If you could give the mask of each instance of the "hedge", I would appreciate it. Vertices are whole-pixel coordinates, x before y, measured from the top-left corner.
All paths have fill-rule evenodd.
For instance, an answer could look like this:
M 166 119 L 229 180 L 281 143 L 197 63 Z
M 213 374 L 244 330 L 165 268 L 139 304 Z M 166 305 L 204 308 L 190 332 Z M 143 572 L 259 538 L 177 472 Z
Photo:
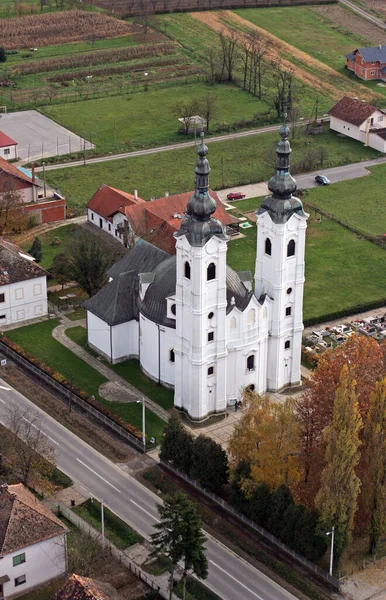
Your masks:
M 364 304 L 357 305 L 351 308 L 333 312 L 318 316 L 310 319 L 304 320 L 304 327 L 308 327 L 316 324 L 334 320 L 344 317 L 351 316 L 355 314 L 361 313 L 386 306 L 386 298 Z

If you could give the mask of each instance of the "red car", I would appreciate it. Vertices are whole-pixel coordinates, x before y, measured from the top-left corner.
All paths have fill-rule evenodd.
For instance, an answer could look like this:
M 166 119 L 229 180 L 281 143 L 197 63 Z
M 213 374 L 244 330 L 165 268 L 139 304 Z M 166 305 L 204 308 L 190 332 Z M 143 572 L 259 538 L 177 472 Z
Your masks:
M 235 200 L 242 199 L 246 197 L 246 195 L 240 192 L 232 192 L 227 194 L 227 199 L 230 200 Z

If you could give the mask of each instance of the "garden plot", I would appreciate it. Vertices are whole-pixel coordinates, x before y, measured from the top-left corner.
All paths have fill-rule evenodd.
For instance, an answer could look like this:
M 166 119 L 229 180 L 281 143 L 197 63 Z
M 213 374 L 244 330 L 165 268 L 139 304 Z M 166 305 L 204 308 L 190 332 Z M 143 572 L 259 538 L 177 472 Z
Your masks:
M 1 131 L 8 135 L 13 139 L 18 142 L 18 156 L 24 161 L 28 161 L 35 160 L 56 155 L 62 155 L 73 152 L 94 148 L 92 143 L 60 125 L 51 119 L 34 110 L 23 111 L 1 115 L 0 124 Z

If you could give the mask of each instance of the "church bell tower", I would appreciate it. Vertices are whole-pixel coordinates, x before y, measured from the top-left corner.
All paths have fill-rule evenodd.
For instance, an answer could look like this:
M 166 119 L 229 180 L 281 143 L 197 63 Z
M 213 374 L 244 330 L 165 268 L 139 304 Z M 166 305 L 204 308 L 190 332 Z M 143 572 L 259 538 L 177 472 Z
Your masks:
M 195 169 L 195 191 L 188 202 L 186 212 L 181 223 L 180 229 L 176 234 L 176 296 L 175 387 L 175 406 L 185 411 L 192 420 L 202 421 L 211 414 L 226 411 L 226 345 L 225 334 L 227 298 L 226 293 L 226 266 L 227 238 L 222 224 L 212 216 L 216 209 L 216 203 L 209 193 L 209 178 L 210 168 L 207 158 L 208 149 L 204 142 L 204 133 L 197 148 L 198 159 Z
M 308 216 L 304 211 L 301 201 L 293 195 L 297 188 L 296 182 L 290 174 L 290 154 L 289 129 L 285 122 L 279 132 L 281 138 L 277 145 L 277 171 L 268 183 L 268 188 L 273 193 L 265 198 L 257 214 L 257 224 L 258 232 L 255 277 L 255 294 L 258 298 L 264 292 L 272 299 L 271 316 L 269 331 L 268 348 L 267 387 L 268 391 L 277 391 L 286 387 L 298 385 L 301 380 L 301 346 L 303 326 L 303 297 L 305 262 L 305 245 L 307 221 Z

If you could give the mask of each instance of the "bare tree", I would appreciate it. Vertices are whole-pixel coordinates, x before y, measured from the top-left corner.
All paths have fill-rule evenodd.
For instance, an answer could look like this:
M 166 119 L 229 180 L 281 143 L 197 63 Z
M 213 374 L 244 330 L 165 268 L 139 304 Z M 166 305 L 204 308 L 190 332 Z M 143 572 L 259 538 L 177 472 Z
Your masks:
M 245 91 L 249 87 L 248 91 L 250 91 L 251 83 L 251 59 L 252 47 L 253 41 L 250 35 L 246 35 L 244 39 L 243 43 L 241 47 L 240 57 L 243 67 L 243 88 Z M 249 80 L 249 86 L 247 85 Z
M 200 102 L 199 110 L 206 122 L 206 131 L 209 132 L 210 128 L 210 123 L 213 117 L 215 111 L 217 100 L 217 96 L 211 94 L 207 94 Z
M 221 77 L 222 81 L 226 76 L 227 81 L 232 82 L 234 78 L 234 71 L 239 61 L 239 53 L 237 44 L 238 38 L 238 32 L 233 30 L 227 35 L 223 32 L 219 34 L 221 53 L 221 59 L 222 63 L 221 72 Z
M 300 109 L 299 105 L 296 103 L 292 103 L 292 105 L 289 111 L 288 112 L 288 118 L 291 125 L 291 137 L 294 139 L 298 130 L 299 129 L 295 126 L 299 120 L 301 112 Z
M 265 152 L 263 156 L 263 163 L 272 174 L 276 172 L 277 168 L 277 155 L 276 150 L 274 146 L 270 146 Z
M 145 37 L 151 29 L 156 27 L 156 21 L 153 8 L 149 3 L 145 5 L 141 6 L 141 8 L 137 11 L 134 19 L 134 23 L 140 27 L 143 36 Z
M 291 110 L 293 101 L 293 71 L 291 70 L 286 71 L 282 69 L 279 61 L 273 61 L 270 63 L 272 76 L 272 80 L 275 91 L 273 102 L 277 115 L 278 119 L 282 119 L 284 112 Z
M 55 450 L 50 444 L 48 438 L 41 430 L 41 423 L 39 415 L 30 409 L 13 405 L 8 408 L 6 416 L 6 426 L 11 433 L 9 445 L 6 451 L 6 459 L 20 476 L 23 483 L 28 486 L 33 475 L 37 473 L 44 474 L 50 473 L 55 463 Z
M 208 69 L 207 82 L 212 85 L 215 83 L 219 68 L 219 57 L 218 53 L 214 48 L 210 48 L 203 58 L 208 65 Z
M 71 573 L 76 573 L 86 577 L 92 576 L 93 572 L 93 566 L 96 559 L 100 557 L 103 552 L 108 552 L 103 550 L 96 539 L 84 533 L 77 533 L 74 537 L 73 542 L 68 548 L 68 571 Z
M 260 99 L 262 98 L 262 83 L 263 77 L 269 67 L 265 59 L 268 48 L 267 40 L 263 38 L 256 32 L 252 32 L 251 37 L 251 59 L 252 85 L 249 90 L 251 92 Z
M 172 112 L 178 119 L 182 119 L 183 130 L 185 135 L 189 134 L 192 123 L 192 117 L 196 115 L 198 111 L 199 106 L 199 102 L 196 97 L 186 101 L 179 101 L 175 103 L 172 107 Z
M 2 234 L 9 224 L 13 212 L 20 210 L 23 203 L 22 193 L 17 189 L 14 178 L 5 174 L 4 175 L 2 189 L 0 193 L 0 234 Z

